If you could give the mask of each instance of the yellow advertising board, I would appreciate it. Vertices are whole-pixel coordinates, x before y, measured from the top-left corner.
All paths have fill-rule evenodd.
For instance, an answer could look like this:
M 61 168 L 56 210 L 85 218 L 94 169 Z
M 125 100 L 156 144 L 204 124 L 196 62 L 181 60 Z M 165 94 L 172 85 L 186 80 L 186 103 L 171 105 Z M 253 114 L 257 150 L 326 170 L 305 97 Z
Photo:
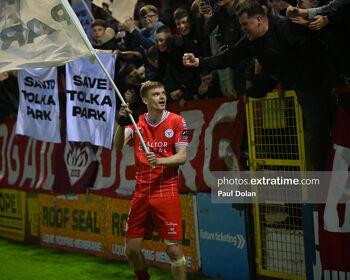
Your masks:
M 106 236 L 106 249 L 105 253 L 107 257 L 114 258 L 125 259 L 125 227 L 131 203 L 132 201 L 105 197 Z M 182 209 L 183 227 L 183 238 L 182 245 L 185 257 L 187 262 L 187 266 L 190 271 L 198 271 L 198 261 L 197 246 L 196 227 L 194 217 L 197 214 L 193 207 L 194 196 L 188 195 L 180 195 Z M 144 242 L 143 249 L 143 253 L 148 263 L 159 266 L 166 266 L 170 267 L 170 263 L 165 250 L 165 245 L 158 237 L 156 232 L 155 232 L 152 240 Z
M 24 241 L 25 233 L 25 192 L 9 189 L 0 188 L 0 237 L 2 237 L 19 241 Z
M 104 197 L 93 195 L 71 195 L 55 197 L 51 195 L 39 194 L 39 211 L 40 233 L 40 242 L 43 246 L 56 247 L 71 251 L 88 253 L 100 256 L 104 255 L 105 248 L 104 243 L 105 224 L 104 213 Z
M 33 243 L 39 243 L 39 213 L 38 194 L 34 193 L 26 193 L 26 227 L 25 225 L 26 231 L 26 236 L 25 238 L 26 242 Z

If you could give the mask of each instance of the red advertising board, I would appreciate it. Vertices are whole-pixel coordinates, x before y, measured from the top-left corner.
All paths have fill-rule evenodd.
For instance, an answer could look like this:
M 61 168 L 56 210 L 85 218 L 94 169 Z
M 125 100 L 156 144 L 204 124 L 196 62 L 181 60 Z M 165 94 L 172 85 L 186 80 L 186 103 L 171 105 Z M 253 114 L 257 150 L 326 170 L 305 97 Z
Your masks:
M 7 120 L 0 124 L 0 187 L 12 188 L 28 192 L 53 193 L 57 194 L 68 193 L 84 193 L 88 187 L 92 193 L 105 196 L 130 198 L 133 192 L 135 183 L 135 172 L 133 148 L 129 146 L 125 147 L 122 152 L 93 146 L 87 143 L 69 142 L 65 140 L 65 122 L 63 118 L 61 131 L 62 143 L 58 144 L 42 142 L 25 136 L 15 134 L 15 121 Z M 240 170 L 240 150 L 245 122 L 244 103 L 240 100 L 226 99 L 197 100 L 189 102 L 186 107 L 180 107 L 177 103 L 169 104 L 168 109 L 185 117 L 190 134 L 190 143 L 188 149 L 187 163 L 181 167 L 180 180 L 180 191 L 184 193 L 189 192 L 210 191 L 211 171 Z

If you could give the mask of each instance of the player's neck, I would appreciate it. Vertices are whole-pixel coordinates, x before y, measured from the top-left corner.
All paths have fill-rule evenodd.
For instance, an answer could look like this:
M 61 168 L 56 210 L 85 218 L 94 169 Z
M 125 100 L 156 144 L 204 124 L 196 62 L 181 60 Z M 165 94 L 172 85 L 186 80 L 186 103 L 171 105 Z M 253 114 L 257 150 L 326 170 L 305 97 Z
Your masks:
M 165 110 L 151 110 L 153 111 L 149 111 L 148 114 L 149 119 L 154 123 L 158 122 L 159 121 L 165 116 L 166 112 Z

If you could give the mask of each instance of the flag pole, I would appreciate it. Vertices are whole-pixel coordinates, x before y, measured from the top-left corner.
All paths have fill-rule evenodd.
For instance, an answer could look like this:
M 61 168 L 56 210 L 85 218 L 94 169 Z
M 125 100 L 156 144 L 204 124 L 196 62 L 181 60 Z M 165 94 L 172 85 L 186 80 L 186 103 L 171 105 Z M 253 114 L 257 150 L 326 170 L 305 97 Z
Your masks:
M 87 5 L 85 1 L 86 0 L 81 0 L 81 2 L 87 11 L 92 20 L 96 20 L 95 19 L 91 11 Z
M 77 17 L 67 0 L 61 0 L 61 2 L 73 23 L 79 32 L 85 44 L 94 58 L 97 60 L 102 69 L 105 73 L 108 79 L 112 85 L 120 100 L 122 104 L 126 104 L 122 96 L 114 82 L 112 78 L 105 67 L 102 62 L 97 55 L 98 51 L 93 48 L 86 34 Z M 140 141 L 145 152 L 149 152 L 149 151 L 145 143 L 133 117 L 132 114 L 128 113 L 128 115 L 134 127 L 136 132 L 139 137 Z

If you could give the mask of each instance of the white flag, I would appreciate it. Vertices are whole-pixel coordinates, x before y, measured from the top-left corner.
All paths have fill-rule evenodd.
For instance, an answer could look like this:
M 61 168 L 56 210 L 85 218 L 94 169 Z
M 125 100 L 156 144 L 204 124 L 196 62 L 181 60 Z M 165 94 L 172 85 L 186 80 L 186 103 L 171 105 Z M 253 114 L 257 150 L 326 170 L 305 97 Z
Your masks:
M 103 8 L 103 5 L 107 5 L 110 9 L 111 1 L 109 0 L 92 0 L 92 4 L 93 4 L 98 7 L 101 8 Z
M 93 4 L 98 7 L 103 8 L 103 5 L 106 5 L 109 11 L 111 11 L 113 19 L 114 18 L 120 22 L 124 22 L 126 19 L 134 16 L 135 7 L 137 2 L 137 0 L 116 0 L 112 1 L 108 0 L 93 0 L 92 3 Z
M 115 94 L 111 84 L 102 69 L 96 62 L 92 65 L 86 57 L 66 64 L 66 83 L 67 105 L 66 109 L 67 121 L 67 131 L 68 141 L 77 141 L 88 142 L 98 146 L 103 146 L 107 148 L 111 148 L 112 143 L 116 104 Z M 110 75 L 114 78 L 115 62 L 115 57 L 107 53 L 100 53 L 98 56 Z
M 20 99 L 16 129 L 16 133 L 29 136 L 35 139 L 47 142 L 53 142 L 57 143 L 61 142 L 60 133 L 60 127 L 59 114 L 60 114 L 58 97 L 57 74 L 57 68 L 53 67 L 54 68 L 41 68 L 18 71 L 18 80 L 20 95 Z
M 11 70 L 44 67 L 56 66 L 91 54 L 91 51 L 82 38 L 86 34 L 81 35 L 73 23 L 74 18 L 69 13 L 70 6 L 66 4 L 66 0 L 0 0 L 0 55 L 1 59 L 0 64 L 0 73 Z
M 120 22 L 124 22 L 126 19 L 134 16 L 135 6 L 137 2 L 137 0 L 119 0 L 117 1 L 113 1 L 109 6 L 110 9 L 112 13 L 112 16 Z

